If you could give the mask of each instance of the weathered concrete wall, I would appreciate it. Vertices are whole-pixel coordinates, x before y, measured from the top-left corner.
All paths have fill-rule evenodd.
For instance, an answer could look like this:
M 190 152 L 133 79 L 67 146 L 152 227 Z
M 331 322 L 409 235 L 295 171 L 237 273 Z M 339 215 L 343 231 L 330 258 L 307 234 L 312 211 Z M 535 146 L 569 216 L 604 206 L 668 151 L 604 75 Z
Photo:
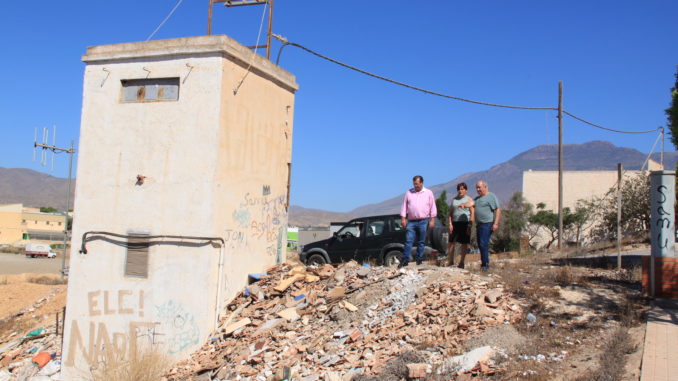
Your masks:
M 292 110 L 296 85 L 293 76 L 223 35 L 94 47 L 87 50 L 86 63 L 75 210 L 64 348 L 64 373 L 67 379 L 78 379 L 86 370 L 114 356 L 125 357 L 141 346 L 152 347 L 178 359 L 198 348 L 213 328 L 218 308 L 246 283 L 247 272 L 259 272 L 284 256 L 287 189 L 287 164 L 291 159 Z M 84 232 L 104 231 L 122 234 L 141 232 L 156 235 L 220 237 L 226 240 L 226 247 L 188 240 L 153 240 L 149 250 L 148 279 L 125 277 L 124 270 L 127 250 L 125 239 L 107 238 L 87 242 L 88 255 L 78 253 Z M 121 103 L 121 80 L 144 78 L 180 78 L 178 101 Z M 245 73 L 250 62 L 250 72 L 236 95 L 232 88 Z M 146 176 L 142 184 L 137 183 L 137 175 Z M 282 251 L 277 250 L 278 241 L 283 242 Z M 224 264 L 219 267 L 223 249 Z

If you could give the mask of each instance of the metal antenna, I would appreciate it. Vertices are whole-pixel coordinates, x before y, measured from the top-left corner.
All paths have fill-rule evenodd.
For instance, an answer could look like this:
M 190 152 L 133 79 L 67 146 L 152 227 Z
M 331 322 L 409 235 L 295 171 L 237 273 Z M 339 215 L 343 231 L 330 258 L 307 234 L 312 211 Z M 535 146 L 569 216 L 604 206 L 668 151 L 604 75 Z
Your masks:
M 53 127 L 53 141 L 52 146 L 56 146 L 56 131 L 57 127 L 55 124 Z M 51 155 L 51 170 L 54 171 L 54 150 L 52 150 Z
M 212 13 L 214 4 L 223 3 L 227 8 L 254 5 L 263 5 L 268 4 L 268 20 L 267 41 L 266 45 L 262 45 L 248 46 L 248 48 L 253 49 L 266 48 L 266 58 L 270 59 L 271 44 L 272 38 L 273 10 L 274 0 L 209 0 L 207 35 L 212 35 Z
M 37 161 L 36 160 L 37 144 L 37 127 L 35 127 L 34 142 L 33 158 L 33 162 Z
M 73 156 L 76 151 L 74 148 L 74 141 L 71 141 L 71 145 L 70 148 L 62 148 L 56 146 L 56 126 L 55 124 L 53 134 L 53 145 L 47 145 L 49 134 L 48 128 L 43 129 L 43 144 L 37 143 L 37 127 L 35 131 L 34 148 L 34 157 L 35 155 L 35 149 L 41 148 L 42 152 L 42 164 L 46 165 L 46 151 L 52 151 L 52 168 L 53 170 L 54 154 L 57 152 L 65 152 L 69 154 L 69 164 L 68 187 L 65 209 L 64 215 L 66 219 L 64 230 L 63 255 L 62 260 L 62 273 L 61 278 L 64 279 L 65 262 L 68 238 L 69 238 L 68 229 L 69 208 L 71 201 L 70 197 L 72 184 L 72 170 Z

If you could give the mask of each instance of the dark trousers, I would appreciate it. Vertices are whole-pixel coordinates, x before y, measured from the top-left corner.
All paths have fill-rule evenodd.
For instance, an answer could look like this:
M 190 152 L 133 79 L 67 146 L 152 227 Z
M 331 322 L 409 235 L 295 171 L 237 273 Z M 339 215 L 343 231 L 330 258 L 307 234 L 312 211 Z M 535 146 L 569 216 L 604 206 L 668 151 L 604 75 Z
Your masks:
M 489 245 L 492 233 L 492 227 L 493 223 L 478 223 L 476 225 L 477 241 L 480 252 L 481 258 L 481 268 L 489 268 L 490 259 L 489 258 Z
M 429 219 L 424 219 L 420 220 L 409 220 L 406 227 L 406 241 L 403 254 L 403 265 L 409 263 L 411 250 L 415 242 L 417 243 L 416 260 L 418 263 L 423 261 L 423 256 L 425 244 L 426 232 L 429 221 Z

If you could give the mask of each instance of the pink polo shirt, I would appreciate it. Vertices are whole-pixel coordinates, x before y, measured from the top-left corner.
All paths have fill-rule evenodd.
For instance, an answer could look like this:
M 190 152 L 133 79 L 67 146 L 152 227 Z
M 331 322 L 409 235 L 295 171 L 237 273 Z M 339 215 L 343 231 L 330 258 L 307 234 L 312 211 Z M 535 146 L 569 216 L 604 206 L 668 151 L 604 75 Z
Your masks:
M 420 192 L 416 192 L 414 188 L 411 189 L 406 192 L 401 209 L 400 216 L 405 217 L 410 220 L 416 220 L 428 218 L 433 218 L 437 216 L 437 210 L 433 193 L 428 189 L 424 187 Z

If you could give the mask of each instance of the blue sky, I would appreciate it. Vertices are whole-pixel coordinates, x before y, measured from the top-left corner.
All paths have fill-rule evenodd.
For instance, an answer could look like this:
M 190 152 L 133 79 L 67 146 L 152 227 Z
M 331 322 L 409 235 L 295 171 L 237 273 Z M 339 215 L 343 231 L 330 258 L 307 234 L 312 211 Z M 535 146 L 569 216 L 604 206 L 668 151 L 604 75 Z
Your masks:
M 646 130 L 667 124 L 663 109 L 668 107 L 678 56 L 678 30 L 675 23 L 678 7 L 676 0 L 617 1 L 464 1 L 346 0 L 340 1 L 276 0 L 274 32 L 318 52 L 387 77 L 446 94 L 496 103 L 532 106 L 557 106 L 558 80 L 564 81 L 564 109 L 593 122 L 621 130 Z M 414 174 L 424 175 L 428 186 L 448 181 L 461 174 L 489 168 L 539 144 L 557 144 L 556 112 L 498 109 L 443 99 L 388 84 L 347 70 L 292 47 L 286 47 L 279 65 L 296 75 L 300 88 L 296 96 L 293 151 L 292 204 L 342 212 L 403 193 Z M 176 4 L 177 0 L 120 0 L 110 2 L 73 0 L 65 2 L 3 1 L 0 7 L 0 34 L 2 41 L 0 113 L 0 166 L 31 168 L 61 177 L 67 176 L 68 163 L 65 155 L 58 156 L 54 171 L 31 161 L 34 127 L 58 126 L 57 144 L 64 146 L 78 139 L 84 64 L 80 60 L 87 46 L 145 40 Z M 248 46 L 256 42 L 263 6 L 229 8 L 215 6 L 213 34 L 226 34 Z M 206 34 L 207 0 L 185 0 L 153 39 L 193 36 Z M 648 153 L 657 135 L 623 135 L 600 131 L 567 117 L 564 123 L 564 143 L 578 143 L 602 139 Z M 272 55 L 276 55 L 280 45 L 276 43 Z

